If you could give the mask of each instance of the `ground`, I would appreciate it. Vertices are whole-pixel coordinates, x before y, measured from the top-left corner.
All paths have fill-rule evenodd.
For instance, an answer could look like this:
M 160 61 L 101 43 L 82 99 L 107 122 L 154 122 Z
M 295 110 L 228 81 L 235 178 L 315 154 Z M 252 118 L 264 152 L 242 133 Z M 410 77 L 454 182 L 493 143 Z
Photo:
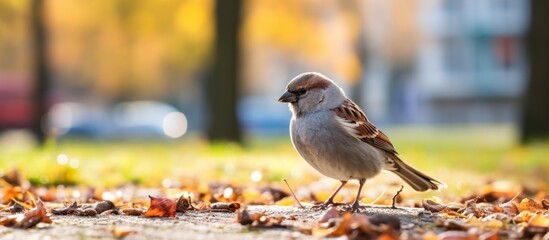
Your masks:
M 114 229 L 135 231 L 135 234 L 128 235 L 123 239 L 223 239 L 227 240 L 234 239 L 318 239 L 310 234 L 301 233 L 298 228 L 314 228 L 326 210 L 303 209 L 296 207 L 272 206 L 247 206 L 249 212 L 263 212 L 269 216 L 282 216 L 288 219 L 281 222 L 289 228 L 272 228 L 254 229 L 236 222 L 236 213 L 216 212 L 194 212 L 178 213 L 176 218 L 149 218 L 121 215 L 112 215 L 92 217 L 72 216 L 52 216 L 52 225 L 40 223 L 36 228 L 26 230 L 11 228 L 0 228 L 0 238 L 8 239 L 115 239 Z M 435 217 L 430 213 L 420 208 L 401 208 L 395 209 L 385 206 L 372 205 L 364 208 L 361 213 L 371 216 L 379 214 L 398 216 L 405 232 L 413 226 L 433 225 Z M 287 220 L 293 216 L 296 220 Z
M 41 223 L 29 229 L 21 229 L 8 224 L 0 218 L 0 239 L 77 239 L 100 238 L 108 239 L 123 236 L 128 239 L 187 238 L 192 239 L 301 238 L 305 239 L 326 236 L 327 225 L 319 222 L 326 212 L 299 208 L 295 198 L 308 203 L 324 201 L 338 184 L 337 180 L 327 178 L 322 176 L 300 159 L 287 136 L 273 139 L 255 139 L 241 146 L 227 143 L 209 143 L 193 136 L 180 141 L 134 141 L 74 139 L 51 139 L 42 147 L 0 136 L 0 216 L 15 217 L 17 213 L 5 212 L 17 201 L 30 203 L 23 210 L 27 212 L 36 206 L 32 201 L 41 198 L 45 203 L 53 223 Z M 502 237 L 549 235 L 549 188 L 547 178 L 549 167 L 549 141 L 520 146 L 516 141 L 516 131 L 510 126 L 488 126 L 458 127 L 423 128 L 419 127 L 390 129 L 386 131 L 402 157 L 409 163 L 448 185 L 446 189 L 424 193 L 414 192 L 394 174 L 383 173 L 368 181 L 361 196 L 361 204 L 371 206 L 364 209 L 363 214 L 370 217 L 381 213 L 399 217 L 404 237 L 426 227 L 429 232 L 417 233 L 423 239 L 443 239 L 445 231 L 456 230 L 473 238 L 476 230 L 482 234 L 495 232 Z M 142 216 L 112 215 L 101 214 L 93 217 L 51 215 L 52 204 L 60 206 L 64 203 L 92 204 L 96 201 L 111 200 L 119 207 L 136 206 L 144 211 L 151 208 L 148 195 L 174 200 L 185 194 L 193 195 L 193 205 L 211 202 L 239 202 L 251 213 L 265 212 L 268 217 L 283 216 L 282 226 L 263 228 L 246 226 L 236 222 L 237 213 L 189 211 L 177 214 L 177 218 L 147 218 Z M 351 203 L 355 197 L 358 183 L 351 181 L 338 195 L 336 202 Z M 398 210 L 388 208 L 402 184 L 404 189 L 397 199 Z M 433 200 L 427 211 L 422 207 L 425 199 Z M 297 197 L 290 196 L 290 186 Z M 289 184 L 282 183 L 281 179 L 287 179 Z M 358 218 L 351 222 L 366 221 Z M 345 216 L 339 214 L 340 223 Z

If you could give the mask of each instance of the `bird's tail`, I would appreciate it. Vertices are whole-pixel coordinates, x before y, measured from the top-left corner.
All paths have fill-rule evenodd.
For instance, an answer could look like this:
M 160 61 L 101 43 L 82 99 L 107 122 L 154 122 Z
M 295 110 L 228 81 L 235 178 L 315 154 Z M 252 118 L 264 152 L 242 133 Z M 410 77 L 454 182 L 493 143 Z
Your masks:
M 385 169 L 390 171 L 394 173 L 404 180 L 408 184 L 415 190 L 421 192 L 429 190 L 437 190 L 446 187 L 446 184 L 426 175 L 413 167 L 407 164 L 403 161 L 396 155 L 394 159 L 393 157 L 390 162 L 385 164 Z

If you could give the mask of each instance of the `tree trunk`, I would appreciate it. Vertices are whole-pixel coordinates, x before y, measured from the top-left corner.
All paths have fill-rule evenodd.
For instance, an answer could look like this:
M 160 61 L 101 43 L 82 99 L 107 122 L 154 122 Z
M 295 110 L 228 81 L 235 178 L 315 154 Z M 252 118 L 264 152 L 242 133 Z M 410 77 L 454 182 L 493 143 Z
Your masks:
M 43 122 L 43 118 L 45 115 L 47 110 L 46 101 L 46 95 L 48 79 L 47 68 L 46 45 L 45 16 L 44 18 L 44 0 L 31 0 L 31 24 L 33 51 L 32 57 L 33 61 L 33 74 L 34 86 L 33 103 L 34 109 L 32 130 L 40 143 L 44 143 L 46 137 L 42 127 Z
M 536 139 L 547 139 L 549 136 L 549 92 L 548 94 L 549 86 L 549 27 L 546 26 L 549 21 L 549 1 L 543 0 L 531 0 L 531 22 L 530 31 L 528 37 L 528 44 L 530 63 L 530 76 L 527 89 L 524 95 L 524 106 L 521 126 L 522 136 L 522 141 L 525 142 Z
M 239 37 L 241 10 L 241 0 L 217 0 L 215 8 L 215 19 L 216 29 L 213 68 L 213 73 L 209 83 L 209 105 L 210 115 L 209 138 L 214 141 L 219 140 L 241 142 L 242 136 L 237 114 L 237 106 L 239 93 L 240 73 L 240 44 Z

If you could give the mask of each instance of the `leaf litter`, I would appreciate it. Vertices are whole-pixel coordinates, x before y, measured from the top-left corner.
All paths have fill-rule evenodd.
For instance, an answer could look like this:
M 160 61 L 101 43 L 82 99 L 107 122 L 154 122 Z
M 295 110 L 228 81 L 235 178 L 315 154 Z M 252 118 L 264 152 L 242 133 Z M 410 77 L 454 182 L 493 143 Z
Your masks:
M 513 190 L 492 189 L 491 184 L 484 185 L 482 194 L 469 196 L 458 201 L 446 201 L 436 198 L 424 199 L 417 207 L 424 209 L 416 217 L 421 218 L 430 214 L 436 217 L 431 225 L 421 226 L 406 225 L 396 216 L 379 214 L 371 215 L 346 211 L 347 207 L 339 205 L 328 209 L 312 221 L 293 215 L 278 215 L 262 211 L 250 211 L 248 205 L 268 205 L 301 206 L 300 211 L 313 211 L 306 206 L 301 205 L 300 200 L 308 202 L 320 202 L 312 193 L 308 199 L 302 195 L 298 197 L 286 181 L 290 194 L 278 187 L 254 185 L 250 186 L 219 183 L 170 189 L 143 198 L 121 194 L 123 189 L 114 192 L 82 187 L 61 187 L 31 186 L 17 173 L 11 173 L 9 181 L 4 180 L 1 186 L 3 194 L 0 199 L 0 226 L 26 229 L 53 223 L 50 216 L 65 215 L 88 217 L 117 214 L 130 217 L 175 219 L 186 217 L 186 213 L 193 212 L 205 214 L 216 213 L 236 214 L 235 222 L 245 227 L 259 230 L 284 229 L 315 237 L 345 237 L 349 239 L 484 239 L 528 238 L 549 239 L 549 195 L 543 191 L 530 191 L 534 194 L 518 194 Z M 138 233 L 138 230 L 122 226 L 114 226 L 111 231 L 114 237 L 119 238 Z M 381 202 L 388 208 L 395 207 L 396 203 L 402 201 L 401 189 L 390 199 Z

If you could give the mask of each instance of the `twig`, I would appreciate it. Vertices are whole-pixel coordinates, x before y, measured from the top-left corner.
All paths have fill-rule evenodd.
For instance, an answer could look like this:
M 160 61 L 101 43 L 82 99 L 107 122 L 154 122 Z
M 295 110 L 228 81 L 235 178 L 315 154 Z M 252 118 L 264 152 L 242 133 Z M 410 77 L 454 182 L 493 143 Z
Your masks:
M 373 205 L 382 198 L 385 193 L 387 189 L 386 187 L 381 194 L 374 200 L 369 204 Z
M 304 207 L 300 202 L 293 191 L 288 182 L 286 178 L 284 178 L 283 181 L 285 182 L 291 193 L 291 194 L 294 198 L 300 207 L 300 208 L 304 208 Z
M 400 190 L 399 189 L 393 197 L 392 200 L 392 207 L 393 209 L 397 209 L 396 205 L 395 207 L 396 201 L 396 199 L 399 194 L 403 191 L 403 187 L 404 187 L 402 184 Z

